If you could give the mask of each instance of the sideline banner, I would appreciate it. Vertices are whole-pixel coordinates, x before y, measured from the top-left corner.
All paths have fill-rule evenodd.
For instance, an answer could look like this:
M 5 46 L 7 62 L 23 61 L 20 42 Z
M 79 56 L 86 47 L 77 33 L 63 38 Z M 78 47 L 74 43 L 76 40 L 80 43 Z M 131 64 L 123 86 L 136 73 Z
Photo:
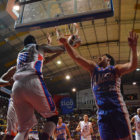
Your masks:
M 60 101 L 60 105 L 62 114 L 68 114 L 73 112 L 74 106 L 74 102 L 72 98 L 66 97 L 64 98 Z

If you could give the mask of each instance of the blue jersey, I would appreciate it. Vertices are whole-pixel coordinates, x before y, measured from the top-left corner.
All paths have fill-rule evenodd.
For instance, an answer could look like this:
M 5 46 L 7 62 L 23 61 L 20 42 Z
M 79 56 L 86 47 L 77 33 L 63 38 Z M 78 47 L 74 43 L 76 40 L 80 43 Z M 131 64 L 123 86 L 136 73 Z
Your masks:
M 102 68 L 97 65 L 96 66 L 93 73 L 92 78 L 92 89 L 94 93 L 95 98 L 97 107 L 98 107 L 98 114 L 101 115 L 106 115 L 110 112 L 114 111 L 118 111 L 126 113 L 128 113 L 127 110 L 125 103 L 124 104 L 123 98 L 120 91 L 120 87 L 121 81 L 120 77 L 116 74 L 115 67 L 113 66 L 109 66 L 105 68 Z
M 63 124 L 61 126 L 57 124 L 56 132 L 57 134 L 57 140 L 66 140 L 66 127 L 65 123 L 61 123 Z

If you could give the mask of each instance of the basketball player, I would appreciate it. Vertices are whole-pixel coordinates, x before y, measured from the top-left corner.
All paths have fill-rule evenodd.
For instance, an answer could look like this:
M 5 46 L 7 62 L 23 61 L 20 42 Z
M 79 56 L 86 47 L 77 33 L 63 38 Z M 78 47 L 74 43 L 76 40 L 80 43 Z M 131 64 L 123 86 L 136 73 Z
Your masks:
M 55 133 L 56 140 L 67 140 L 66 136 L 67 137 L 68 134 L 69 140 L 71 140 L 71 136 L 68 128 L 66 124 L 64 123 L 63 122 L 62 117 L 59 117 L 58 120 L 58 122 Z
M 15 81 L 12 90 L 12 97 L 18 120 L 18 133 L 15 138 L 15 140 L 24 140 L 27 138 L 29 129 L 37 123 L 34 113 L 34 109 L 38 111 L 44 118 L 48 118 L 48 122 L 46 122 L 46 127 L 44 127 L 44 130 L 42 134 L 42 140 L 47 140 L 52 134 L 56 127 L 57 121 L 57 116 L 58 112 L 57 111 L 54 103 L 50 94 L 46 88 L 45 84 L 42 77 L 42 69 L 43 57 L 45 53 L 60 53 L 65 51 L 63 50 L 65 50 L 63 46 L 53 47 L 55 46 L 41 45 L 37 45 L 35 38 L 30 35 L 25 38 L 24 43 L 24 48 L 19 54 L 17 60 L 16 72 L 14 75 L 14 79 Z
M 80 121 L 76 129 L 76 131 L 80 132 L 79 131 L 81 132 L 81 140 L 92 140 L 91 134 L 93 133 L 92 123 L 88 121 L 88 115 L 85 114 L 83 117 L 84 121 Z
M 79 55 L 75 49 L 71 46 L 68 43 L 66 38 L 60 37 L 59 41 L 64 45 L 68 53 L 72 58 L 75 62 L 76 62 L 84 69 L 90 73 L 91 79 L 92 89 L 94 93 L 95 98 L 98 109 L 98 124 L 100 135 L 102 140 L 132 140 L 131 130 L 129 116 L 127 109 L 120 91 L 121 77 L 122 76 L 133 71 L 137 68 L 137 60 L 138 62 L 137 53 L 137 45 L 138 35 L 132 31 L 128 39 L 128 43 L 131 50 L 131 53 L 130 62 L 123 64 L 118 64 L 114 66 L 114 61 L 113 57 L 108 54 L 106 54 L 100 57 L 97 63 L 96 62 L 92 60 L 88 60 Z
M 17 128 L 18 124 L 17 122 L 17 118 L 14 106 L 13 105 L 13 100 L 14 99 L 10 98 L 9 103 L 7 115 L 7 128 L 5 138 L 4 136 L 3 140 L 14 140 L 12 139 L 16 136 L 17 132 Z M 14 82 L 12 78 L 16 71 L 16 66 L 11 67 L 4 75 L 3 73 L 2 77 L 0 79 L 1 79 L 0 86 L 4 86 L 13 85 L 13 81 Z M 45 57 L 44 64 L 46 64 L 53 60 L 54 59 L 62 53 L 60 52 L 58 53 L 57 53 L 47 57 Z M 7 81 L 4 81 L 5 80 Z
M 140 140 L 140 108 L 138 108 L 137 111 L 137 115 L 136 115 L 131 119 L 131 123 L 135 124 L 134 125 L 135 133 L 135 138 L 136 140 Z

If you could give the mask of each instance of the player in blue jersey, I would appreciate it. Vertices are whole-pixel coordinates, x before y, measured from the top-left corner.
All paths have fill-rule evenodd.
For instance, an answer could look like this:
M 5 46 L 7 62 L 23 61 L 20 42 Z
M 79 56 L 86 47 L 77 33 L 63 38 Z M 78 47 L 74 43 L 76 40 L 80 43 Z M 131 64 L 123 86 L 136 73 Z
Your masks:
M 64 123 L 63 122 L 62 117 L 59 117 L 58 120 L 58 122 L 55 133 L 56 140 L 67 140 L 67 134 L 69 138 L 69 140 L 71 140 L 71 136 L 68 128 L 66 124 Z
M 124 64 L 120 64 L 114 65 L 115 63 L 113 57 L 108 54 L 106 54 L 100 57 L 98 62 L 97 63 L 91 60 L 88 60 L 79 55 L 74 48 L 70 46 L 66 38 L 60 37 L 59 41 L 64 45 L 68 53 L 72 58 L 75 61 L 84 69 L 90 73 L 91 79 L 92 90 L 93 90 L 98 110 L 98 124 L 101 140 L 132 140 L 131 128 L 130 124 L 129 115 L 124 101 L 120 91 L 121 76 L 130 72 L 134 71 L 137 67 L 137 60 L 138 62 L 137 53 L 137 45 L 138 35 L 136 35 L 134 31 L 130 32 L 130 36 L 128 38 L 128 43 L 131 50 L 131 53 L 130 62 Z

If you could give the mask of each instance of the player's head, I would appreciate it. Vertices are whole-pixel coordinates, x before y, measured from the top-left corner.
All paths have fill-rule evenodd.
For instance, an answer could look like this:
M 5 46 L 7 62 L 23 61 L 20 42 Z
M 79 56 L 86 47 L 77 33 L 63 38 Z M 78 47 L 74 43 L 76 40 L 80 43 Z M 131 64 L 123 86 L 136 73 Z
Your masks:
M 138 108 L 137 111 L 137 115 L 139 115 L 140 117 L 140 108 Z
M 25 46 L 29 44 L 36 44 L 36 41 L 34 36 L 30 35 L 28 35 L 24 40 L 24 46 Z
M 102 55 L 100 58 L 99 56 L 98 65 L 101 67 L 105 67 L 109 65 L 115 65 L 115 61 L 113 57 L 112 56 L 108 54 L 106 54 Z
M 59 116 L 58 119 L 58 123 L 62 123 L 63 120 L 61 116 Z
M 88 120 L 88 115 L 86 114 L 84 114 L 83 118 L 86 123 Z

